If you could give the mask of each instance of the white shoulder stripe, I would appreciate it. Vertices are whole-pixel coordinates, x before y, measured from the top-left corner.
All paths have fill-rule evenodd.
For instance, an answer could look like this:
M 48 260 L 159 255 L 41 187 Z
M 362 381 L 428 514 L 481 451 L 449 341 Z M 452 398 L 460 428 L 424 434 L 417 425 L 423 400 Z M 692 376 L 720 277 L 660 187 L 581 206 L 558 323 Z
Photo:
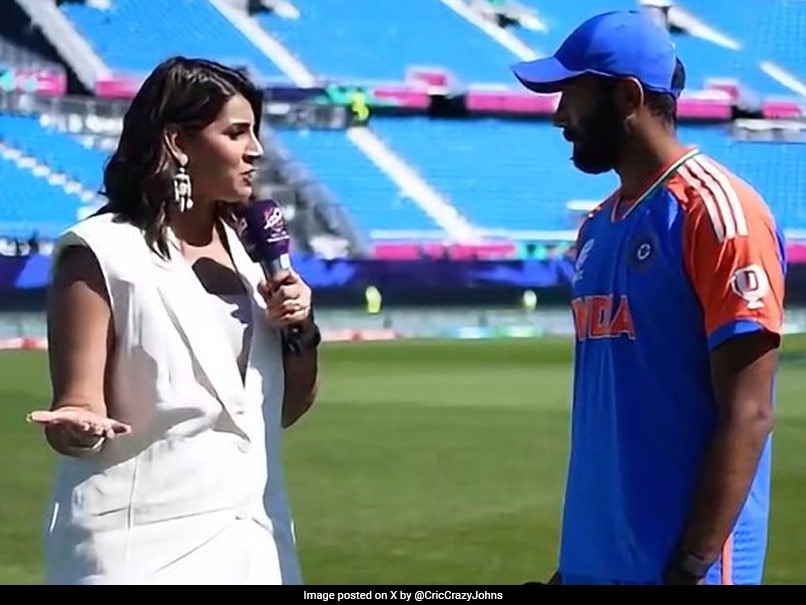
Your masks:
M 727 197 L 725 193 L 713 177 L 697 163 L 692 159 L 687 162 L 686 166 L 695 177 L 699 180 L 702 189 L 707 190 L 715 201 L 719 210 L 719 215 L 724 223 L 725 227 L 725 235 L 726 239 L 731 239 L 737 236 L 737 228 L 734 215 Z
M 720 168 L 715 165 L 710 159 L 703 155 L 699 155 L 689 160 L 698 165 L 715 180 L 724 193 L 733 215 L 736 225 L 737 234 L 740 236 L 748 236 L 748 229 L 744 209 L 737 193 L 729 179 Z
M 735 229 L 732 216 L 728 215 L 727 221 L 721 213 L 712 193 L 698 180 L 692 175 L 686 164 L 678 168 L 678 173 L 686 183 L 690 187 L 699 195 L 705 206 L 718 242 L 723 242 L 727 236 L 731 238 L 735 236 Z M 728 235 L 728 225 L 730 228 L 730 235 Z

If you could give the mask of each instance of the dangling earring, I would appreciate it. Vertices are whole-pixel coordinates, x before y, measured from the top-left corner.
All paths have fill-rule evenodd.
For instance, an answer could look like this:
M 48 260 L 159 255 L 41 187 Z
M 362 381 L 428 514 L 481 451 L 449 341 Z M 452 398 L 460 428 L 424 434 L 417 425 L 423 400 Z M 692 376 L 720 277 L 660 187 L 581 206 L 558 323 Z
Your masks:
M 176 174 L 173 178 L 174 196 L 174 201 L 178 206 L 181 213 L 191 209 L 193 206 L 191 181 L 184 165 L 180 165 Z

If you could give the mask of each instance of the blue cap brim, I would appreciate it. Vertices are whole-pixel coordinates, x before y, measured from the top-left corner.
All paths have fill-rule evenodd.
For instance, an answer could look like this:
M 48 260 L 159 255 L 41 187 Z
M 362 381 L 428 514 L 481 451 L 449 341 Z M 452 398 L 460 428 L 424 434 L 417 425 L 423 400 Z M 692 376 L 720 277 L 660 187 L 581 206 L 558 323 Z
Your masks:
M 538 93 L 553 93 L 560 92 L 562 82 L 585 74 L 585 71 L 575 71 L 567 69 L 553 56 L 541 59 L 518 63 L 511 67 L 516 78 L 528 89 Z

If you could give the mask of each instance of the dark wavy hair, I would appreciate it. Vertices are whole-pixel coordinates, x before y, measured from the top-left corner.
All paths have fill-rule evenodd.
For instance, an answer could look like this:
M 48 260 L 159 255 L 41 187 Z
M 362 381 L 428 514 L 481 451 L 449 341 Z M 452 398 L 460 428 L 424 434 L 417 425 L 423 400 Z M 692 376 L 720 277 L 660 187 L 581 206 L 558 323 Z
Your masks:
M 200 131 L 214 121 L 228 100 L 240 94 L 252 105 L 255 116 L 255 135 L 259 135 L 263 94 L 242 72 L 211 61 L 177 56 L 165 60 L 152 71 L 134 97 L 123 119 L 123 127 L 117 148 L 104 168 L 103 193 L 109 201 L 98 213 L 113 212 L 116 217 L 131 223 L 142 229 L 149 246 L 164 257 L 170 256 L 165 232 L 168 222 L 168 204 L 172 203 L 173 192 L 172 179 L 179 167 L 163 141 L 165 128 L 170 125 L 185 131 Z

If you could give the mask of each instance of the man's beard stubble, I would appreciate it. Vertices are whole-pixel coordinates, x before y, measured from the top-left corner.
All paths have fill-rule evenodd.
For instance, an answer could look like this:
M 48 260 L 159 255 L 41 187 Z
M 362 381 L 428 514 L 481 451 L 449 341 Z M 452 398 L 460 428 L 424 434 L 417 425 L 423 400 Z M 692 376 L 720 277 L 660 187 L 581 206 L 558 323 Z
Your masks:
M 579 170 L 588 174 L 601 174 L 614 169 L 620 158 L 626 142 L 628 138 L 628 134 L 615 106 L 611 99 L 603 94 L 603 98 L 596 110 L 576 127 L 566 127 L 565 136 L 573 142 L 572 161 Z

